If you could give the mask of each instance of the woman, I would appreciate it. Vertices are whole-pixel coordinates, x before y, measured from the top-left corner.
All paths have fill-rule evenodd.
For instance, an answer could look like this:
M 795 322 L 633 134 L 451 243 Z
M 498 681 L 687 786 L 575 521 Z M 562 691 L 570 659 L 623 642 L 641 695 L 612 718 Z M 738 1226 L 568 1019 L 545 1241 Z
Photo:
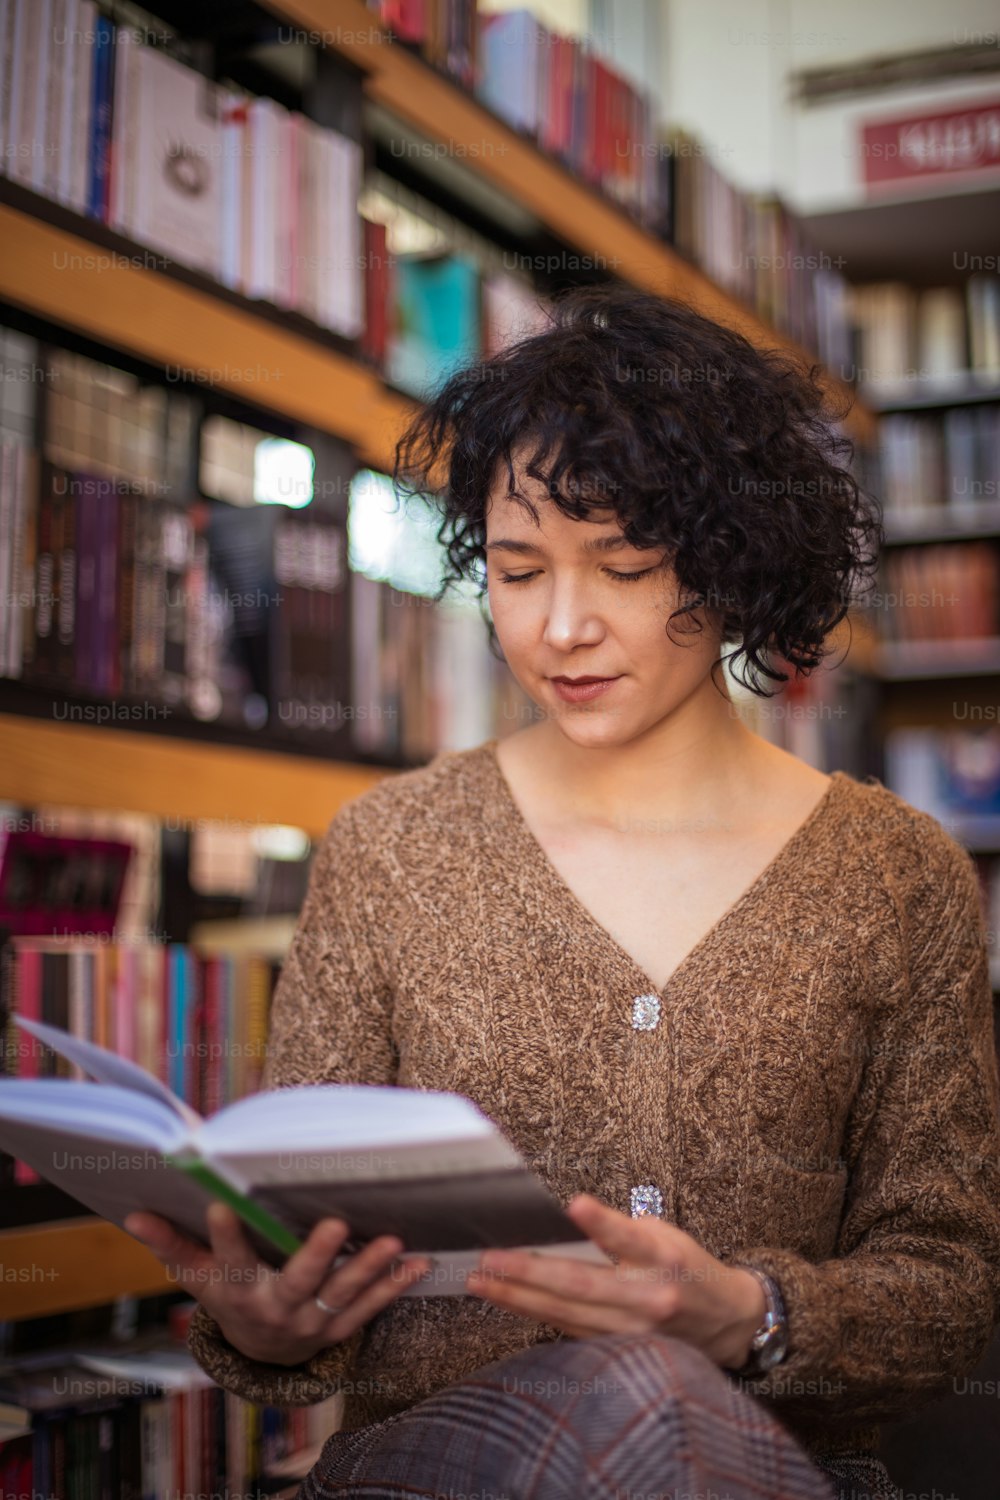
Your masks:
M 1000 1301 L 1000 1130 L 986 945 L 973 860 L 938 824 L 871 779 L 823 775 L 752 733 L 736 713 L 719 666 L 726 644 L 754 693 L 817 666 L 882 538 L 877 511 L 857 487 L 816 378 L 673 302 L 625 289 L 588 288 L 559 298 L 550 327 L 452 379 L 414 419 L 396 454 L 402 493 L 440 492 L 451 577 L 485 578 L 495 637 L 538 716 L 511 734 L 384 781 L 338 811 L 317 854 L 306 904 L 274 998 L 265 1086 L 354 1080 L 463 1092 L 489 1114 L 613 1263 L 607 1267 L 512 1252 L 488 1255 L 467 1296 L 399 1297 L 427 1262 L 399 1268 L 400 1240 L 383 1237 L 330 1271 L 347 1226 L 322 1223 L 279 1275 L 260 1265 L 228 1210 L 214 1205 L 211 1254 L 146 1215 L 131 1222 L 198 1298 L 190 1347 L 219 1383 L 253 1400 L 305 1404 L 342 1389 L 345 1415 L 300 1494 L 594 1496 L 611 1493 L 885 1497 L 899 1494 L 876 1455 L 880 1423 L 910 1412 L 980 1360 Z

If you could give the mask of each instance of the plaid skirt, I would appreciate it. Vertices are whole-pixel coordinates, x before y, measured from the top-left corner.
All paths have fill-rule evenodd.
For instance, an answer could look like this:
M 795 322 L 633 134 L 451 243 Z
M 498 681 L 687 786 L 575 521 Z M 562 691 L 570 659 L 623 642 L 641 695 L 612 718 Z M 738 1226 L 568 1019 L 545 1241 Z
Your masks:
M 332 1434 L 294 1500 L 327 1500 L 333 1496 L 372 1500 L 610 1500 L 819 1500 L 903 1500 L 881 1461 L 867 1455 L 843 1455 L 815 1461 L 768 1410 L 694 1346 L 671 1336 L 619 1334 L 541 1343 L 483 1367 L 399 1413 L 354 1431 Z

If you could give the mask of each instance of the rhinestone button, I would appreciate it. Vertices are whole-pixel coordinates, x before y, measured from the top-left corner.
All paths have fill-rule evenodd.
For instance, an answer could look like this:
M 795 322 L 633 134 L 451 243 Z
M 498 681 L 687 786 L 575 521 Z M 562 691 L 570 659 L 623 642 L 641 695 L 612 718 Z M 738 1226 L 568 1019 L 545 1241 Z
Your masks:
M 663 1201 L 661 1191 L 654 1184 L 644 1184 L 631 1188 L 631 1217 L 637 1217 L 648 1215 L 663 1216 Z
M 636 1030 L 652 1030 L 657 1026 L 660 1014 L 660 998 L 654 994 L 646 994 L 633 998 L 632 1026 Z

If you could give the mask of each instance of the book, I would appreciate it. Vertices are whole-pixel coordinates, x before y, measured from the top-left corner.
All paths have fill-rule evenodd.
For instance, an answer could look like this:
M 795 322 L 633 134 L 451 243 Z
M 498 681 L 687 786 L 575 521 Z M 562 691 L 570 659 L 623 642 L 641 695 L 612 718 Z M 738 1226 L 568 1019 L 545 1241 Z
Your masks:
M 397 1234 L 402 1240 L 401 1264 L 425 1253 L 434 1259 L 431 1268 L 403 1289 L 399 1296 L 463 1295 L 465 1278 L 485 1248 L 519 1248 L 611 1264 L 610 1258 L 582 1232 L 490 1118 L 468 1097 L 448 1092 L 362 1084 L 314 1084 L 257 1092 L 204 1119 L 160 1081 L 127 1058 L 15 1011 L 10 1019 L 97 1081 L 53 1077 L 0 1082 L 0 1147 L 120 1228 L 131 1211 L 150 1211 L 208 1247 L 205 1211 L 213 1200 L 225 1201 L 246 1222 L 248 1239 L 265 1262 L 279 1268 L 321 1218 L 336 1216 L 346 1220 L 350 1232 L 332 1268 L 380 1235 Z

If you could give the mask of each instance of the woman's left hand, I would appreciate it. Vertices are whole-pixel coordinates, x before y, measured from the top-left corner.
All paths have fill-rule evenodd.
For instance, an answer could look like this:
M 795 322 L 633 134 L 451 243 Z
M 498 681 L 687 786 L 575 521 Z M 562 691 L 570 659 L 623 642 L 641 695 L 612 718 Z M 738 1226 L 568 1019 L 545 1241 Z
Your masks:
M 488 1250 L 481 1255 L 479 1271 L 468 1274 L 467 1289 L 514 1313 L 557 1327 L 578 1338 L 616 1332 L 659 1332 L 688 1341 L 723 1368 L 737 1370 L 748 1360 L 752 1335 L 763 1322 L 766 1306 L 762 1287 L 748 1271 L 722 1263 L 676 1226 L 649 1214 L 634 1219 L 607 1206 L 588 1193 L 575 1195 L 566 1212 L 586 1235 L 618 1262 L 607 1267 L 576 1259 L 521 1250 Z

